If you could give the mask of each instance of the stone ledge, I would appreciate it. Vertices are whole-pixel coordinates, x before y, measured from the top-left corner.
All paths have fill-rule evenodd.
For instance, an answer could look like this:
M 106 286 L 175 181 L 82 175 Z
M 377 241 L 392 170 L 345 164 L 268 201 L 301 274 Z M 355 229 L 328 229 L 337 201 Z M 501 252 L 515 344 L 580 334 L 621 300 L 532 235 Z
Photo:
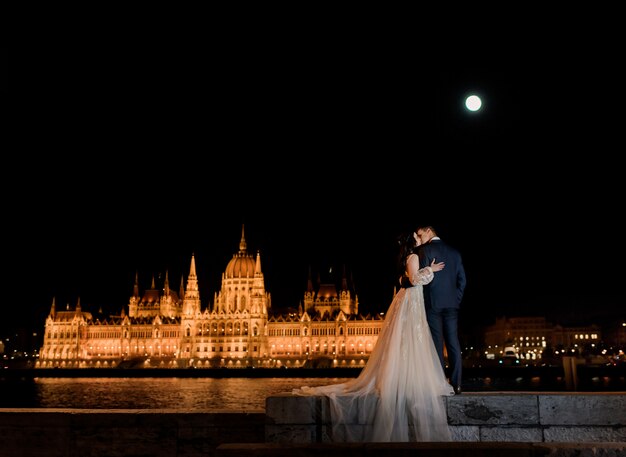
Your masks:
M 515 393 L 466 393 L 462 395 L 444 398 L 454 441 L 487 442 L 626 442 L 626 392 L 590 393 L 555 393 L 519 392 Z M 300 396 L 287 393 L 266 398 L 266 415 L 267 419 L 265 443 L 323 443 L 332 441 L 332 428 L 329 403 L 326 397 Z M 364 427 L 358 409 L 367 406 L 358 404 L 347 426 L 357 428 Z
M 373 457 L 388 456 L 407 457 L 411 456 L 430 457 L 505 457 L 579 457 L 583 456 L 604 457 L 626 457 L 626 443 L 478 443 L 339 443 L 285 444 L 271 443 L 221 444 L 216 449 L 215 457 L 319 457 Z

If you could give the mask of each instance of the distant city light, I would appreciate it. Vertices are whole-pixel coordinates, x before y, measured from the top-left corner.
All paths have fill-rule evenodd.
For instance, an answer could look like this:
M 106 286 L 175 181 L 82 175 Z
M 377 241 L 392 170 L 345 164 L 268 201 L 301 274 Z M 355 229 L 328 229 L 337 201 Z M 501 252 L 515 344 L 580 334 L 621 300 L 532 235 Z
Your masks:
M 465 105 L 467 109 L 473 112 L 477 111 L 481 108 L 482 104 L 481 98 L 476 95 L 472 95 L 467 97 L 465 101 Z

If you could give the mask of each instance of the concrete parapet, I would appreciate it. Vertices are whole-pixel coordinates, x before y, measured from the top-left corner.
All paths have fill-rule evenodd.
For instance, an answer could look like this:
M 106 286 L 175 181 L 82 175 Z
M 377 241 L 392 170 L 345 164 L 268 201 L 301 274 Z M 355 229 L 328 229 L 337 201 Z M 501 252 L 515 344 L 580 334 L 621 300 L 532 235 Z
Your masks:
M 451 427 L 454 441 L 485 442 L 626 442 L 626 394 L 622 392 L 598 393 L 523 393 L 466 393 L 459 396 L 445 397 L 449 423 Z M 266 398 L 266 415 L 267 421 L 265 443 L 324 443 L 333 441 L 328 399 L 324 397 L 295 396 L 288 393 Z M 362 427 L 366 425 L 360 419 L 357 407 L 348 427 Z

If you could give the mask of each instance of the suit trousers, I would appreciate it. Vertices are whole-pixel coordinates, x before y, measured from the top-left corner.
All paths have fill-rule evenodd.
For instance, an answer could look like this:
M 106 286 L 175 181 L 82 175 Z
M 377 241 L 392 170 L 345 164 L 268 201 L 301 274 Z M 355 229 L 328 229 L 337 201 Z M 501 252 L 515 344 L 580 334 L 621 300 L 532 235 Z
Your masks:
M 462 376 L 462 356 L 460 343 L 458 335 L 458 321 L 459 309 L 455 308 L 446 308 L 439 310 L 427 309 L 426 312 L 428 322 L 433 340 L 443 368 L 447 373 L 450 379 L 450 383 L 455 387 L 461 386 Z M 444 358 L 444 342 L 447 351 L 449 370 L 446 370 Z

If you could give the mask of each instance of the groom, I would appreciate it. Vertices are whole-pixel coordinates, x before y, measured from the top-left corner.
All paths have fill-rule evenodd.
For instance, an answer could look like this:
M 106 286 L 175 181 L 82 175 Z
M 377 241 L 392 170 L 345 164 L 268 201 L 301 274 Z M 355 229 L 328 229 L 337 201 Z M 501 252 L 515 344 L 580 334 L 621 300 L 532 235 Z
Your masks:
M 428 266 L 434 258 L 437 262 L 445 262 L 445 268 L 434 275 L 434 279 L 423 287 L 426 313 L 428 322 L 434 343 L 443 367 L 445 368 L 443 352 L 444 342 L 446 347 L 450 366 L 450 381 L 456 394 L 461 394 L 462 368 L 461 348 L 458 335 L 458 319 L 459 309 L 466 285 L 466 278 L 461 256 L 458 251 L 441 240 L 432 226 L 420 226 L 416 232 L 422 243 L 418 252 L 421 268 Z

